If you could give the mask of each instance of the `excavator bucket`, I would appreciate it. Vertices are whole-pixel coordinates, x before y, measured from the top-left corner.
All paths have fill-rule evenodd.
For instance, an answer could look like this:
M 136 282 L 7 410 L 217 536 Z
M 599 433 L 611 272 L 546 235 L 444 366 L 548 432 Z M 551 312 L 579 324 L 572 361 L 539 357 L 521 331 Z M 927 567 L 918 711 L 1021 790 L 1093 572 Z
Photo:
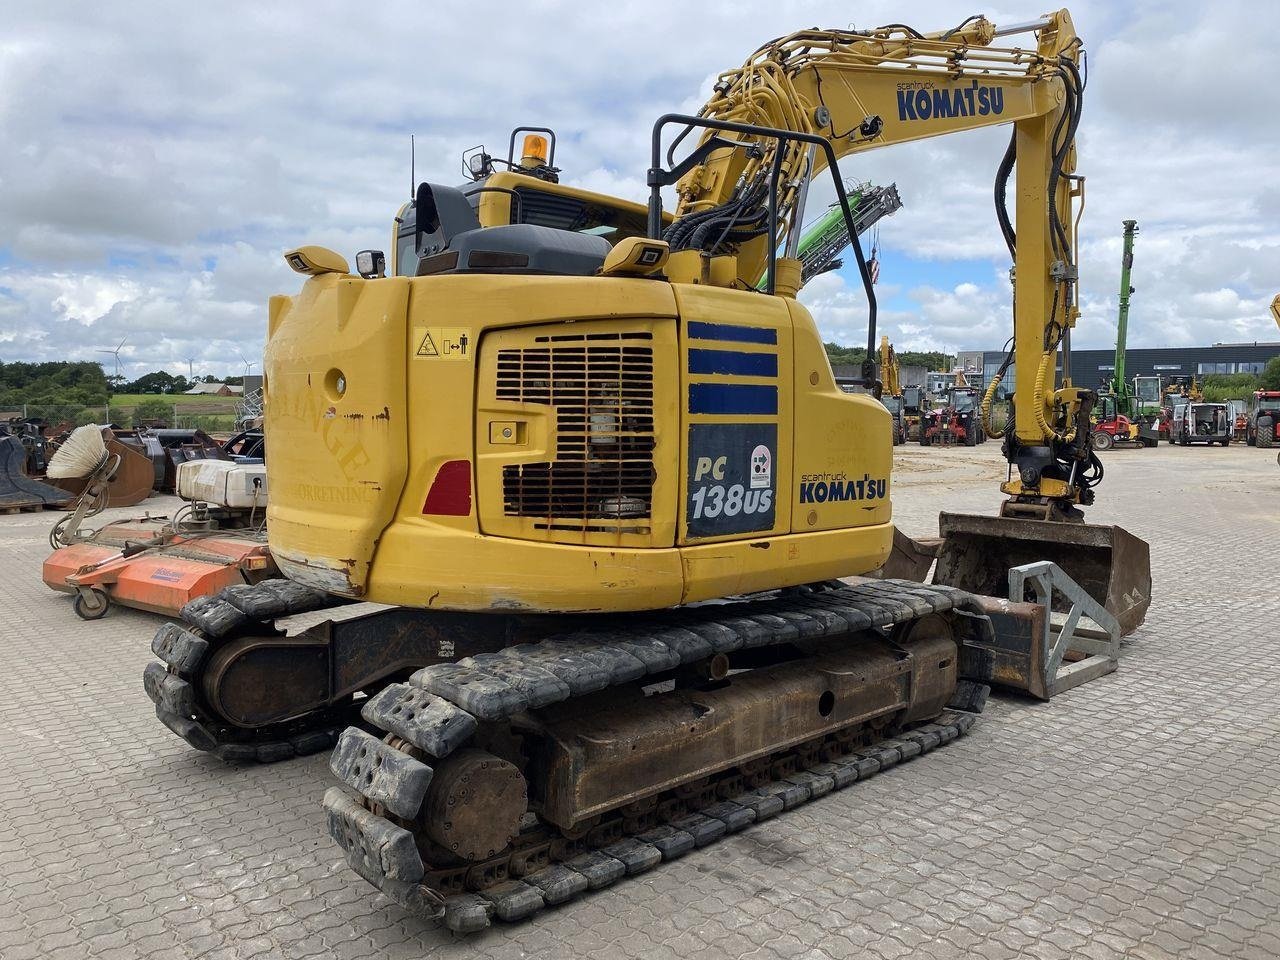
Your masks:
M 7 512 L 38 509 L 48 506 L 63 506 L 72 499 L 70 494 L 47 483 L 30 477 L 26 474 L 27 452 L 20 439 L 12 436 L 0 437 L 0 510 Z
M 1009 569 L 1038 561 L 1052 561 L 1118 620 L 1123 637 L 1142 624 L 1151 599 L 1152 581 L 1148 543 L 1116 526 L 962 514 L 940 513 L 939 526 L 942 541 L 933 582 L 952 585 L 973 593 L 997 597 L 1008 597 Z

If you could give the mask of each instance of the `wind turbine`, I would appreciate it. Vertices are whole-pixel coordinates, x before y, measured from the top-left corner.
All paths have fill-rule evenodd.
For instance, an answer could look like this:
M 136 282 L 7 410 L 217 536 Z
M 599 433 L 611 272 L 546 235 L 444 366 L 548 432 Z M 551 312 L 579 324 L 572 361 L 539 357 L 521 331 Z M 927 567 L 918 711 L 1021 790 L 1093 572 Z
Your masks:
M 188 381 L 193 381 L 194 377 L 193 370 L 193 366 L 194 358 L 186 358 L 186 362 L 188 363 L 189 370 Z
M 248 377 L 251 373 L 252 367 L 256 365 L 256 361 L 251 361 L 245 358 L 243 354 L 239 354 L 240 358 L 245 363 L 245 376 Z
M 120 352 L 127 338 L 126 335 L 114 350 L 99 349 L 95 352 L 106 353 L 113 355 L 115 364 L 115 377 L 120 378 Z

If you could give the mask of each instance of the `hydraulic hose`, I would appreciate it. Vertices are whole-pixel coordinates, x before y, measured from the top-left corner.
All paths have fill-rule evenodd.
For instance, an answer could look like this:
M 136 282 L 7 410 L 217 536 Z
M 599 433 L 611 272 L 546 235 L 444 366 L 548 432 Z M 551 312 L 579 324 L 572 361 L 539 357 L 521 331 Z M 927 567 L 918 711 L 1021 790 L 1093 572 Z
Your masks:
M 1049 351 L 1043 355 L 1037 370 L 1034 389 L 1033 414 L 1037 425 L 1046 439 L 1056 440 L 1063 443 L 1070 443 L 1074 441 L 1076 434 L 1076 428 L 1074 423 L 1070 430 L 1063 434 L 1056 431 L 1047 421 L 1044 412 L 1045 383 L 1049 367 L 1054 357 L 1054 351 Z
M 1016 128 L 1011 135 L 1009 143 L 998 167 L 995 184 L 995 205 L 998 223 L 1012 259 L 1016 259 L 1016 235 L 1007 208 L 1007 187 L 1016 162 Z
M 988 436 L 997 440 L 1004 436 L 1004 428 L 996 428 L 991 417 L 991 410 L 994 397 L 1003 376 L 1003 369 L 994 375 L 983 396 L 980 414 L 983 427 Z

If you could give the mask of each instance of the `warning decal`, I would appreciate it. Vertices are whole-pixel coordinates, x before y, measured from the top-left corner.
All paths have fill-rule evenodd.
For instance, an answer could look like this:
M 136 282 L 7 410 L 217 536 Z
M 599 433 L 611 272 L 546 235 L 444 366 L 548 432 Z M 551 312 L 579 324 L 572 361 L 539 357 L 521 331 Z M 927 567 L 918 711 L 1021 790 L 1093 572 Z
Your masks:
M 472 336 L 468 328 L 428 327 L 414 327 L 415 357 L 451 360 L 470 360 L 472 351 Z

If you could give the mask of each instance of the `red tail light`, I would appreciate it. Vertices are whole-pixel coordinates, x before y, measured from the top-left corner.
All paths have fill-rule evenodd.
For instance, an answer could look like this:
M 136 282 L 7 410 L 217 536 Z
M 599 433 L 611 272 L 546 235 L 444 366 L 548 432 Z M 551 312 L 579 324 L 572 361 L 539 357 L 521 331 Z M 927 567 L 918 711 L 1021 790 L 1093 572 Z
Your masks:
M 428 492 L 422 512 L 429 515 L 466 516 L 471 513 L 471 463 L 466 460 L 446 461 L 439 469 Z

